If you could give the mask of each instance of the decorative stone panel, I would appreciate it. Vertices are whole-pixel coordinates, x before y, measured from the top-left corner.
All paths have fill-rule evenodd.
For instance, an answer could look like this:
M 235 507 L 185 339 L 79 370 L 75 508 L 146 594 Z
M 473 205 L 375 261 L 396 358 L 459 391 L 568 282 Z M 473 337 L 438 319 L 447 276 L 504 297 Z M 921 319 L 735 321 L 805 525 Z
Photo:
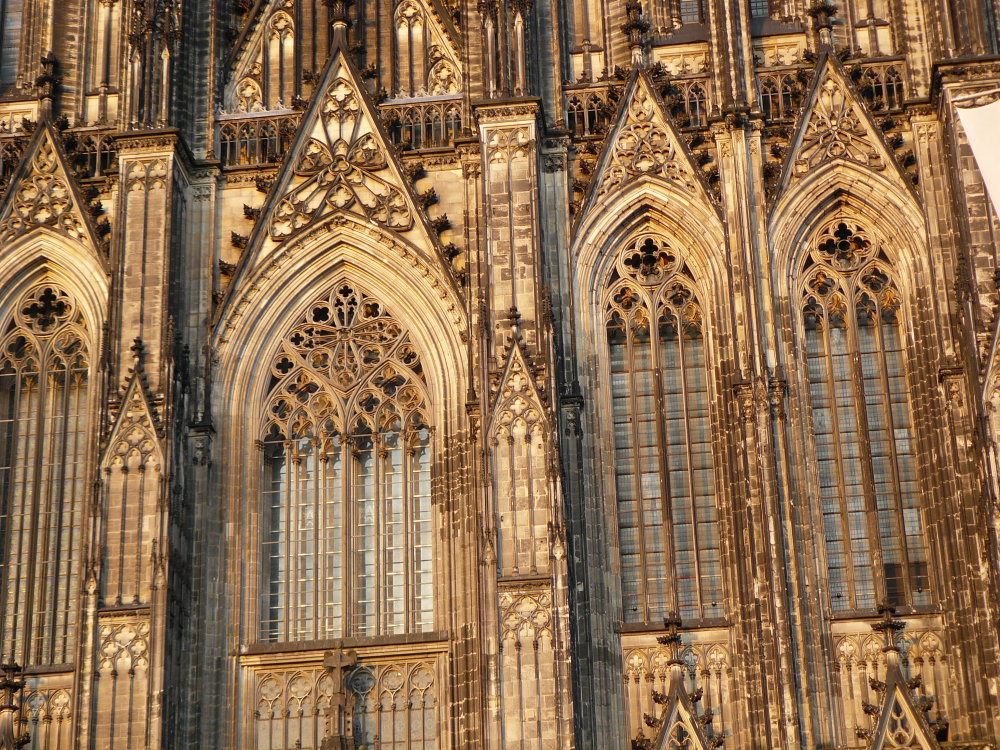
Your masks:
M 245 658 L 242 673 L 244 692 L 242 700 L 242 747 L 248 750 L 319 750 L 327 733 L 330 709 L 340 691 L 347 691 L 347 711 L 353 715 L 351 728 L 356 750 L 374 750 L 378 748 L 412 748 L 416 750 L 431 750 L 448 747 L 443 688 L 447 683 L 444 659 L 441 653 L 418 653 L 397 656 L 377 655 L 386 649 L 359 647 L 357 665 L 336 682 L 338 676 L 323 666 L 323 651 L 313 651 Z
M 733 692 L 732 653 L 728 630 L 710 630 L 684 633 L 681 657 L 686 664 L 685 680 L 690 692 L 700 689 L 704 692 L 698 707 L 703 712 L 709 708 L 713 714 L 711 725 L 715 735 L 723 735 L 729 720 L 727 713 L 735 703 Z M 668 649 L 656 643 L 657 633 L 642 633 L 622 636 L 625 691 L 629 736 L 634 738 L 644 725 L 643 714 L 658 715 L 661 709 L 653 704 L 653 692 L 667 693 L 670 674 Z
M 871 717 L 864 712 L 864 703 L 878 704 L 879 696 L 870 686 L 870 679 L 885 681 L 886 659 L 881 636 L 872 632 L 868 622 L 844 622 L 834 624 L 834 676 L 835 690 L 839 690 L 843 712 L 844 735 L 848 740 L 848 747 L 865 747 L 865 740 L 857 737 L 855 731 L 856 727 L 871 728 Z M 952 716 L 957 706 L 953 705 L 955 694 L 944 635 L 937 623 L 914 623 L 897 636 L 902 659 L 902 671 L 908 679 L 920 678 L 920 684 L 916 691 L 917 696 L 933 696 L 934 702 L 927 716 L 929 720 Z

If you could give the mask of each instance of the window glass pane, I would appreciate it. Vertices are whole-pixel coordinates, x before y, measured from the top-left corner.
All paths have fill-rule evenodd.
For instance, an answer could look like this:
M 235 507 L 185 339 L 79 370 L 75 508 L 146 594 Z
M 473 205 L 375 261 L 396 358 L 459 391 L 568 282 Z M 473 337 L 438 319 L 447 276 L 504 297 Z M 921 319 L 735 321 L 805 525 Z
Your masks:
M 700 309 L 687 281 L 663 271 L 677 260 L 672 251 L 658 240 L 645 237 L 623 251 L 615 278 L 631 277 L 645 289 L 627 284 L 611 288 L 606 331 L 615 463 L 615 479 L 624 616 L 627 622 L 659 622 L 675 607 L 686 621 L 722 616 L 721 568 L 711 440 L 707 370 Z M 651 320 L 656 336 L 650 338 Z

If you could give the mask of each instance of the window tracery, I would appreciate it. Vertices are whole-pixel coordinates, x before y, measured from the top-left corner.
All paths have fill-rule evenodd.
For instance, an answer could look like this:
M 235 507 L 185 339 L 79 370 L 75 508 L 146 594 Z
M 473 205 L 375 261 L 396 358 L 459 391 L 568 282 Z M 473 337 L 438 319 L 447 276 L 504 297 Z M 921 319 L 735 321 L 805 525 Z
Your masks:
M 649 622 L 661 619 L 670 611 L 678 611 L 686 621 L 722 616 L 721 569 L 710 421 L 708 383 L 702 313 L 690 273 L 677 251 L 655 236 L 642 236 L 621 252 L 606 291 L 605 318 L 611 389 L 614 459 L 624 613 L 626 622 Z
M 901 298 L 890 260 L 877 238 L 858 223 L 842 218 L 827 225 L 813 244 L 802 268 L 800 306 L 804 329 L 805 361 L 811 419 L 811 437 L 823 521 L 830 606 L 835 611 L 870 609 L 883 600 L 895 605 L 930 604 L 928 551 L 924 533 L 903 346 Z
M 16 661 L 25 666 L 64 664 L 73 659 L 77 625 L 77 583 L 79 575 L 86 456 L 88 379 L 90 362 L 86 324 L 73 297 L 55 284 L 43 284 L 27 291 L 18 303 L 0 345 L 0 557 L 3 598 L 0 607 L 0 640 L 4 662 Z
M 346 282 L 315 301 L 284 338 L 273 360 L 263 436 L 262 519 L 262 602 L 260 638 L 266 641 L 296 641 L 345 636 L 368 636 L 429 631 L 433 625 L 433 594 L 431 482 L 431 435 L 420 359 L 404 328 L 377 299 Z

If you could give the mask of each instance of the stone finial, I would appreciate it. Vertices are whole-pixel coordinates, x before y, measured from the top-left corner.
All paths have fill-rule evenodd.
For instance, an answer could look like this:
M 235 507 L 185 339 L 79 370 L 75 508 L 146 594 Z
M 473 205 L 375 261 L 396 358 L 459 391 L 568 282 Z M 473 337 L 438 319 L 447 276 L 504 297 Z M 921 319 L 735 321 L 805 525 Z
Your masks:
M 643 66 L 643 51 L 647 40 L 646 35 L 652 24 L 643 16 L 641 3 L 637 0 L 628 0 L 625 7 L 626 15 L 626 22 L 620 27 L 627 37 L 631 53 L 631 61 L 634 66 Z
M 329 22 L 332 30 L 333 42 L 334 47 L 341 46 L 346 47 L 347 43 L 347 32 L 349 25 L 349 10 L 353 3 L 353 0 L 324 0 L 329 12 Z
M 807 10 L 808 15 L 813 19 L 813 26 L 819 37 L 820 45 L 822 49 L 833 50 L 833 40 L 832 33 L 833 17 L 838 13 L 838 8 L 829 0 L 816 0 Z

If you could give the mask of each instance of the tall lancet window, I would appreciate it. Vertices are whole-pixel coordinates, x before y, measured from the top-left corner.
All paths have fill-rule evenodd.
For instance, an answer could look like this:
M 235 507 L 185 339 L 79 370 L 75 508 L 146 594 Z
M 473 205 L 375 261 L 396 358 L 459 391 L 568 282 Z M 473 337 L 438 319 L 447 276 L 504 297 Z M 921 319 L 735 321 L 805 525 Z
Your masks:
M 871 610 L 883 599 L 897 605 L 930 604 L 927 543 L 925 539 L 906 377 L 901 302 L 890 259 L 874 235 L 850 220 L 838 220 L 827 226 L 813 243 L 802 268 L 800 289 L 811 422 L 812 445 L 822 513 L 830 605 L 834 611 Z
M 614 462 L 624 614 L 626 622 L 657 622 L 674 609 L 687 621 L 723 615 L 717 500 L 713 468 L 707 365 L 703 315 L 692 277 L 678 253 L 659 238 L 645 236 L 630 244 L 618 258 L 606 291 L 605 312 L 614 438 Z
M 29 290 L 18 303 L 0 341 L 0 570 L 0 659 L 31 666 L 64 664 L 73 661 L 77 629 L 82 515 L 86 487 L 87 405 L 89 362 L 87 327 L 73 298 L 58 286 L 46 284 Z
M 431 485 L 431 430 L 428 424 L 421 361 L 405 329 L 378 301 L 351 284 L 343 284 L 313 302 L 283 340 L 271 363 L 271 380 L 265 409 L 261 518 L 262 541 L 260 639 L 281 642 L 422 632 L 433 629 L 433 573 Z
M 21 41 L 24 0 L 0 0 L 0 49 L 0 93 L 16 85 L 17 81 Z

